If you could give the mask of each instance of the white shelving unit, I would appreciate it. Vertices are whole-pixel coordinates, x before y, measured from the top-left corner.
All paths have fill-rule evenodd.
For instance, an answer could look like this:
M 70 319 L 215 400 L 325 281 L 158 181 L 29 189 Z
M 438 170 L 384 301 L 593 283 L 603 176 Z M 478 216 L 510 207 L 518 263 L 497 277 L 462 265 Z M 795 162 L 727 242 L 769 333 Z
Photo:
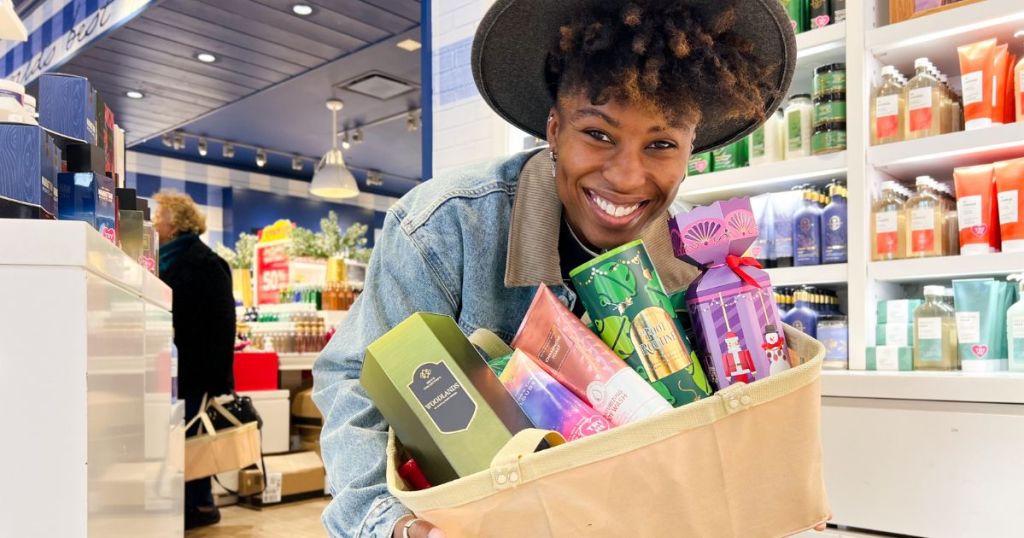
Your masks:
M 319 354 L 317 353 L 303 353 L 301 354 L 279 354 L 279 371 L 311 371 L 314 363 Z
M 823 439 L 826 475 L 835 524 L 898 534 L 937 537 L 1020 535 L 1015 499 L 1024 498 L 1024 466 L 1016 464 L 1024 450 L 1024 374 L 1008 373 L 865 372 L 865 349 L 874 343 L 876 302 L 881 299 L 904 297 L 919 284 L 962 278 L 1005 275 L 1024 271 L 1024 254 L 1000 254 L 876 262 L 870 262 L 869 215 L 873 199 L 882 181 L 893 179 L 907 181 L 924 174 L 949 181 L 954 168 L 1024 156 L 1024 124 L 1015 124 L 869 148 L 869 105 L 871 88 L 883 65 L 894 65 L 910 76 L 915 58 L 928 57 L 959 86 L 957 46 L 996 37 L 1020 58 L 1024 51 L 1013 33 L 1024 28 L 1024 0 L 989 0 L 887 26 L 889 0 L 848 1 L 847 21 L 841 25 L 798 35 L 798 67 L 790 94 L 809 92 L 813 68 L 843 60 L 847 65 L 847 152 L 687 178 L 678 192 L 682 202 L 702 204 L 731 197 L 781 191 L 802 183 L 823 183 L 834 177 L 845 177 L 849 193 L 848 265 L 769 270 L 775 285 L 812 284 L 846 287 L 851 371 L 823 373 Z

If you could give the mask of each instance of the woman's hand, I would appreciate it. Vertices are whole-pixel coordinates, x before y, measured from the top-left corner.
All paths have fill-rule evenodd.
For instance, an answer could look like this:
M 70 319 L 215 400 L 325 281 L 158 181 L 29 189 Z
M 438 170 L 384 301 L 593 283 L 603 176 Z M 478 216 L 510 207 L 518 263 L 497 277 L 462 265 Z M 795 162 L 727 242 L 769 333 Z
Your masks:
M 827 522 L 832 520 L 832 514 L 830 513 L 827 519 L 823 522 L 817 525 L 814 529 L 816 531 L 821 532 L 826 530 L 827 526 Z
M 409 538 L 445 538 L 446 536 L 443 531 L 426 521 L 414 518 L 414 516 L 407 516 L 402 518 L 397 522 L 393 531 L 393 538 L 404 538 L 403 534 L 405 525 L 411 521 L 415 521 L 409 529 L 408 534 Z

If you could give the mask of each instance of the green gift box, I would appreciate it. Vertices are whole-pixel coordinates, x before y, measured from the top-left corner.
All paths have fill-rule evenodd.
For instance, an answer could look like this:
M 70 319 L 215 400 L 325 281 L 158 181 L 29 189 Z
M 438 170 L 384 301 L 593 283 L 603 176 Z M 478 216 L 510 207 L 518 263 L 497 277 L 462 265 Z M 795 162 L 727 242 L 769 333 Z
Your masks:
M 866 370 L 873 371 L 913 371 L 913 347 L 887 346 L 878 346 L 876 347 L 868 347 L 866 351 Z
M 367 347 L 359 381 L 404 446 L 417 462 L 432 485 L 437 485 L 487 469 L 496 453 L 519 431 L 532 427 L 531 422 L 451 317 L 417 312 Z
M 713 163 L 713 169 L 715 172 L 736 169 L 748 166 L 749 162 L 748 151 L 748 143 L 745 139 L 712 151 Z
M 881 324 L 885 323 L 902 324 L 913 324 L 914 318 L 914 311 L 924 302 L 918 299 L 908 300 L 904 299 L 902 300 L 891 300 L 879 301 L 877 305 L 877 323 Z
M 693 176 L 712 172 L 713 168 L 712 163 L 712 152 L 706 152 L 700 154 L 692 155 L 688 163 L 688 175 Z
M 876 327 L 876 341 L 877 345 L 882 346 L 910 347 L 913 345 L 913 324 L 880 323 Z

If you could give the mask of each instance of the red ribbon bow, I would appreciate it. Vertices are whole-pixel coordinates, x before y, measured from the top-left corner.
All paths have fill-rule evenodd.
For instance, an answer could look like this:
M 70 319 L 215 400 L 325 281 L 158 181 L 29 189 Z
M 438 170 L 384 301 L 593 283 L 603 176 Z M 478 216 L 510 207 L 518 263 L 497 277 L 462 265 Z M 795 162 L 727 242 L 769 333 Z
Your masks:
M 759 283 L 741 268 L 747 266 L 754 267 L 758 269 L 763 269 L 762 265 L 754 258 L 748 257 L 742 257 L 729 254 L 726 258 L 726 265 L 744 282 L 756 288 L 762 288 Z

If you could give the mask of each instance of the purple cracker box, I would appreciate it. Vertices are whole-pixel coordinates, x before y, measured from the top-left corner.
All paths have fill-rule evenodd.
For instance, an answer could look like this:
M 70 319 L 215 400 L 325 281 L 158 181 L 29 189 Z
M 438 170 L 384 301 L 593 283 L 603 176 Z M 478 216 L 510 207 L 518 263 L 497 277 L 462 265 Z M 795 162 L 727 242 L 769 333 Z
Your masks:
M 717 203 L 673 216 L 668 223 L 676 257 L 702 268 L 700 276 L 692 282 L 686 293 L 687 304 L 697 338 L 696 343 L 701 360 L 716 389 L 720 390 L 737 382 L 749 383 L 787 369 L 790 364 L 781 322 L 769 276 L 755 259 L 741 257 L 758 238 L 758 228 L 748 198 L 741 198 Z

